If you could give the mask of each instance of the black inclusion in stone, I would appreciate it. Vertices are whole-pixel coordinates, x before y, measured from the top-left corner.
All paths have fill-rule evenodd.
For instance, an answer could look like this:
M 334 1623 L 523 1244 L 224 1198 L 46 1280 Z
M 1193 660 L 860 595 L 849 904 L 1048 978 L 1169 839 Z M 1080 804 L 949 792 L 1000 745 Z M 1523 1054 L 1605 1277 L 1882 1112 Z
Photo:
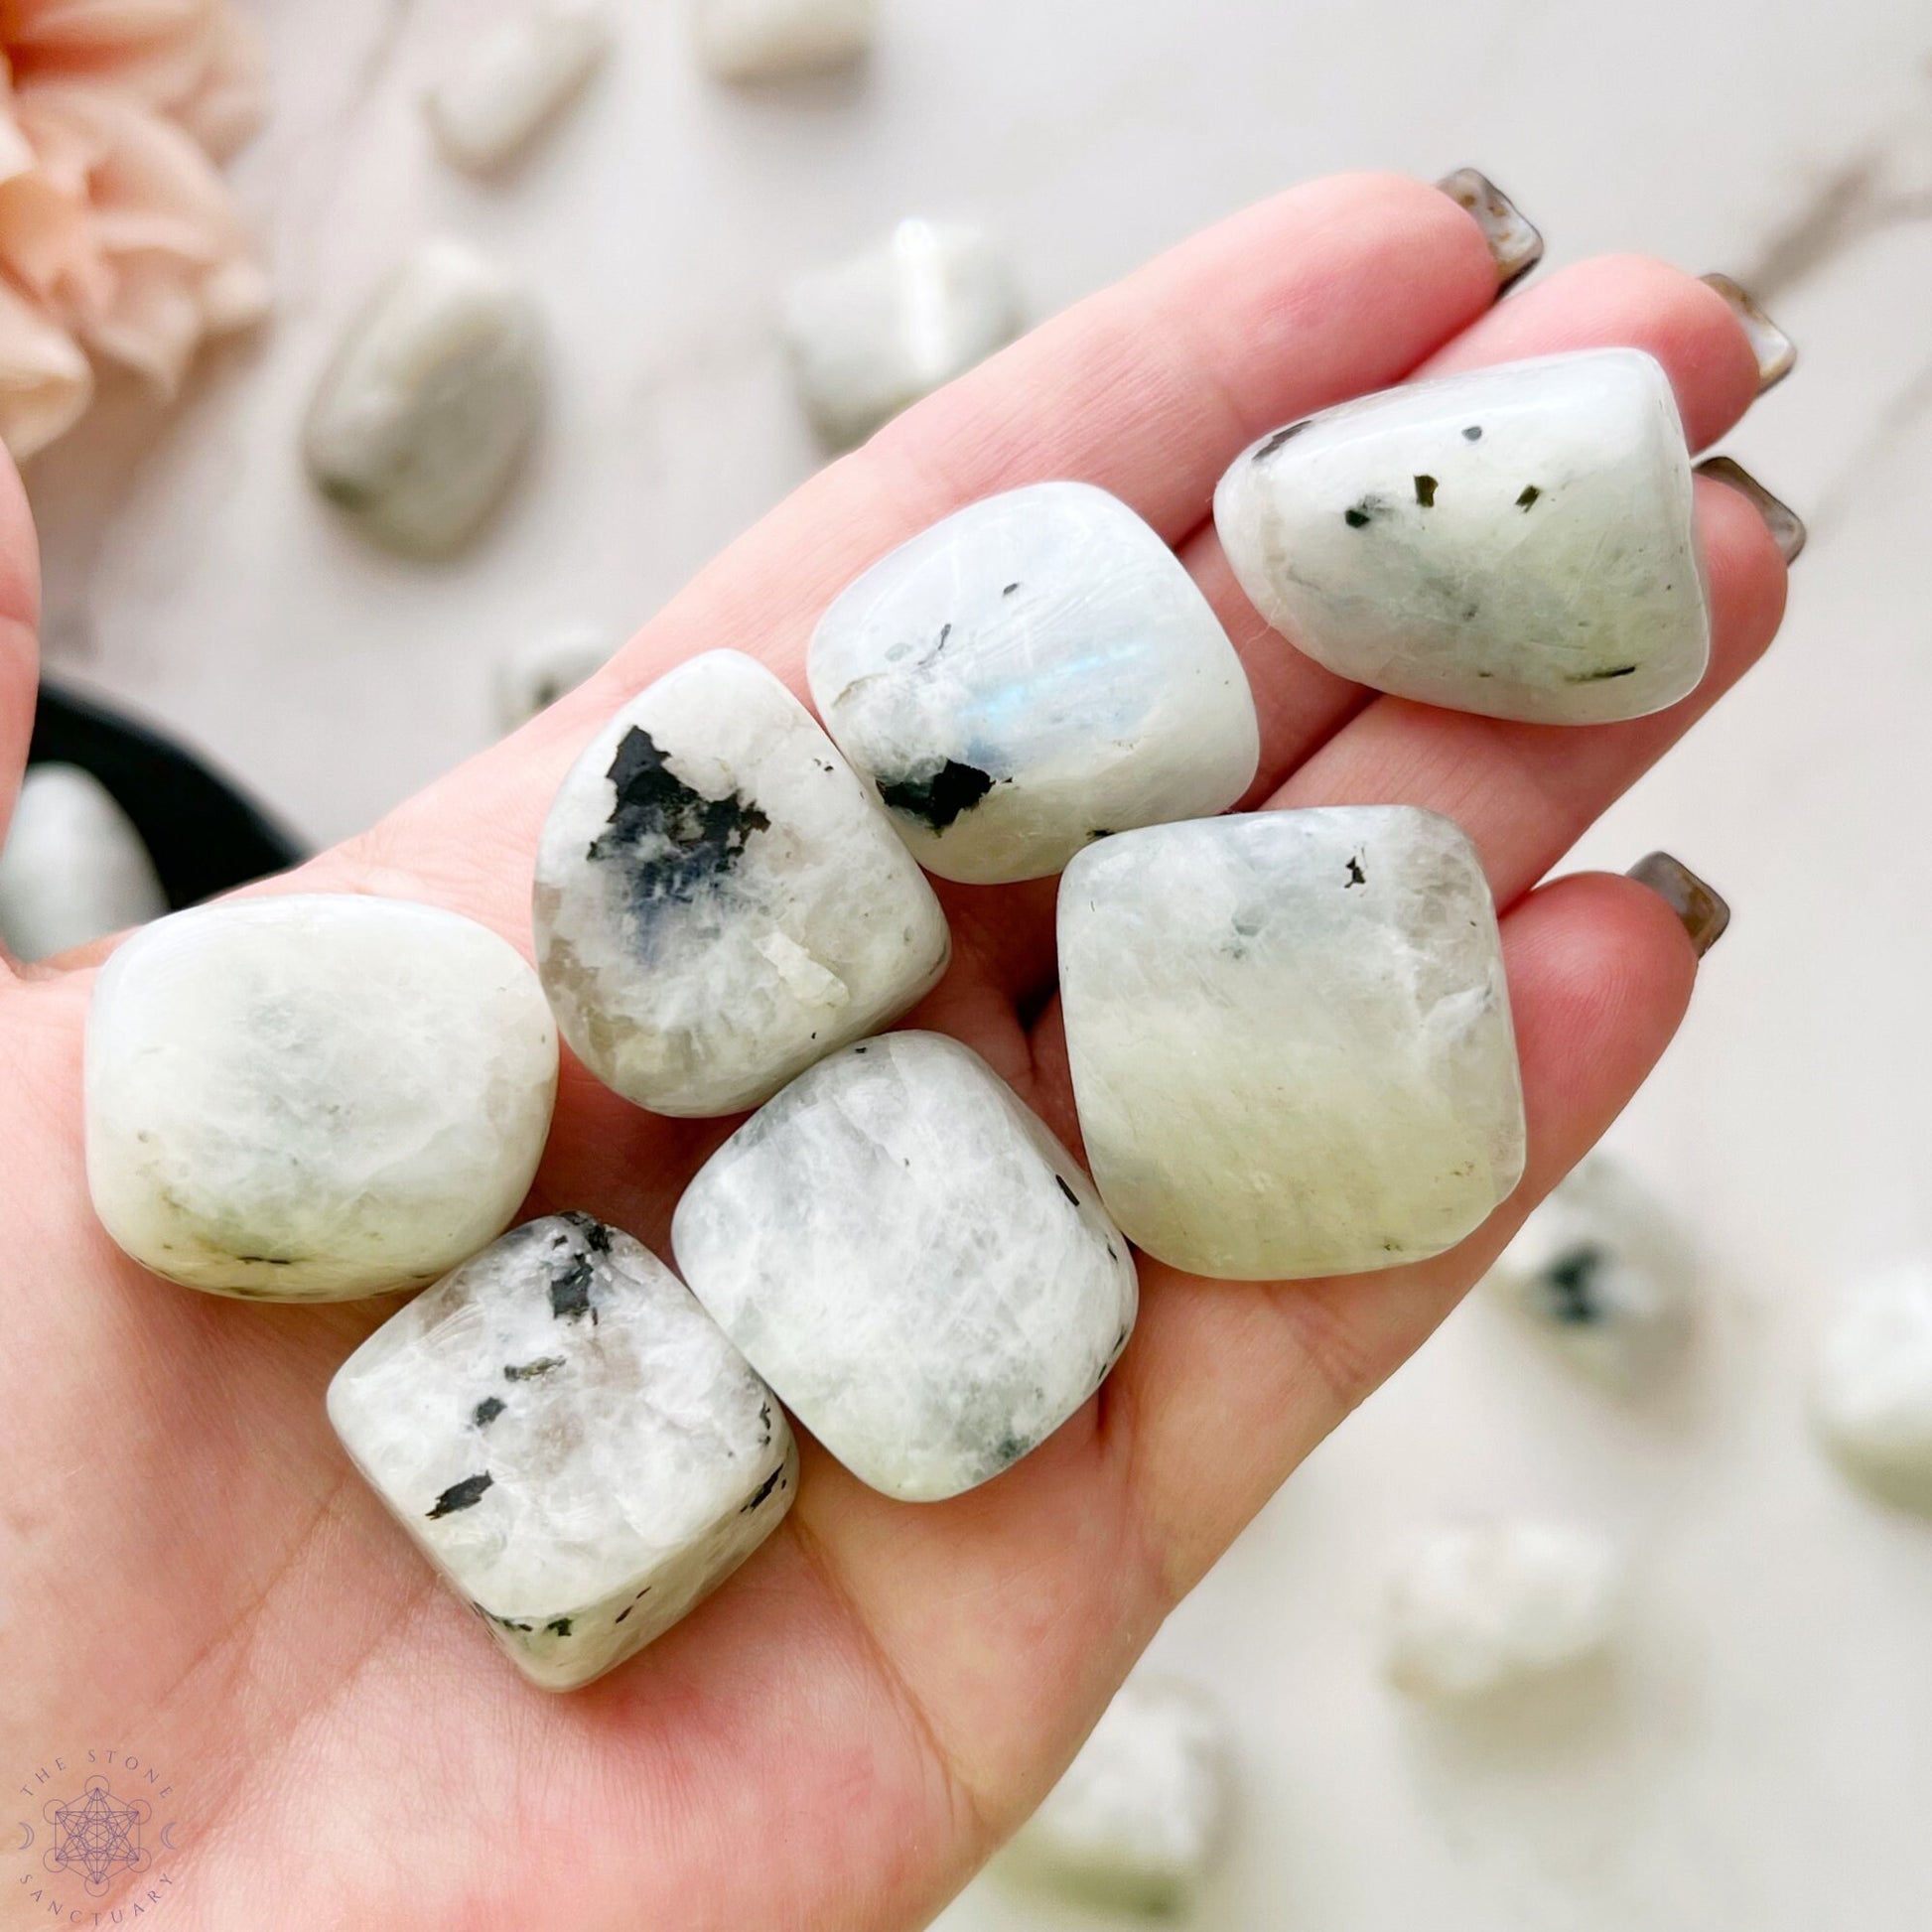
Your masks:
M 1072 1205 L 1077 1209 L 1079 1205 L 1078 1196 L 1062 1175 L 1055 1173 L 1054 1177 L 1056 1184 L 1068 1203 Z
M 1482 429 L 1478 424 L 1464 427 L 1461 433 L 1464 439 L 1471 442 L 1479 441 L 1483 433 Z
M 1536 502 L 1542 493 L 1538 486 L 1532 484 L 1525 486 L 1516 499 L 1517 506 L 1526 510 Z
M 435 1520 L 475 1505 L 492 1484 L 493 1478 L 487 1470 L 465 1478 L 445 1489 L 427 1514 L 428 1520 Z
M 1439 485 L 1436 477 L 1425 475 L 1418 475 L 1413 479 L 1417 503 L 1424 508 L 1433 507 Z
M 1311 419 L 1304 419 L 1281 428 L 1256 448 L 1252 461 L 1259 463 L 1274 455 L 1290 440 L 1308 428 Z
M 566 1358 L 559 1356 L 544 1356 L 525 1364 L 505 1364 L 503 1371 L 504 1379 L 512 1383 L 536 1379 L 563 1365 Z
M 1635 674 L 1639 667 L 1635 663 L 1571 675 L 1566 681 L 1577 684 L 1616 679 Z
M 943 831 L 986 796 L 993 786 L 992 776 L 982 769 L 948 759 L 938 769 L 923 776 L 878 780 L 880 796 L 889 807 L 927 824 L 935 833 Z
M 483 1428 L 487 1427 L 505 1408 L 505 1403 L 499 1397 L 491 1396 L 478 1404 L 472 1417 L 476 1427 Z
M 1603 1311 L 1595 1296 L 1596 1280 L 1609 1258 L 1599 1246 L 1584 1245 L 1564 1255 L 1543 1273 L 1550 1290 L 1550 1308 L 1553 1318 L 1566 1325 L 1591 1326 L 1601 1318 Z
M 774 1488 L 779 1482 L 783 1472 L 783 1464 L 773 1469 L 760 1486 L 741 1508 L 740 1514 L 750 1513 L 757 1510 L 768 1497 Z
M 593 1297 L 596 1275 L 594 1266 L 587 1256 L 575 1256 L 552 1276 L 548 1290 L 552 1317 L 563 1319 L 578 1319 L 588 1312 L 594 1313 Z
M 586 1247 L 593 1253 L 608 1255 L 612 1248 L 611 1229 L 591 1215 L 581 1210 L 565 1210 L 557 1217 L 569 1224 L 579 1232 Z
M 1366 885 L 1366 875 L 1358 856 L 1351 856 L 1347 862 L 1347 878 L 1344 889 Z
M 555 1618 L 545 1626 L 546 1632 L 561 1637 L 568 1637 L 572 1632 L 572 1619 L 568 1617 Z
M 732 869 L 753 834 L 769 828 L 766 815 L 736 793 L 710 800 L 684 784 L 667 769 L 664 756 L 646 731 L 633 726 L 624 733 L 608 773 L 616 789 L 616 805 L 606 829 L 588 846 L 589 859 L 621 867 L 628 875 L 631 898 L 641 907 L 664 901 L 689 901 L 703 888 Z
M 1371 511 L 1359 506 L 1351 506 L 1343 512 L 1345 522 L 1352 528 L 1363 528 L 1371 521 Z

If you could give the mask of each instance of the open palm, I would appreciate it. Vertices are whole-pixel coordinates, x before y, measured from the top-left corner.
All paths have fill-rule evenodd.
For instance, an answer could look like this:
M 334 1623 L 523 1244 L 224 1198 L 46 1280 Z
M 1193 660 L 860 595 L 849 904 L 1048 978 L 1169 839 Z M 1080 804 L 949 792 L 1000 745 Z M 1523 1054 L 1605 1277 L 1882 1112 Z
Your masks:
M 0 1496 L 0 1769 L 111 1744 L 161 1767 L 174 1789 L 169 1921 L 183 1926 L 791 1927 L 856 1932 L 922 1924 L 1047 1789 L 1154 1629 L 1315 1442 L 1425 1338 L 1535 1201 L 1596 1139 L 1667 1044 L 1692 991 L 1694 948 L 1658 896 L 1611 876 L 1536 885 L 1584 829 L 1753 661 L 1782 614 L 1784 565 L 1750 502 L 1711 480 L 1697 493 L 1716 614 L 1713 673 L 1692 700 L 1647 721 L 1565 732 L 1430 710 L 1343 684 L 1269 634 L 1234 586 L 1205 515 L 1215 479 L 1249 439 L 1278 423 L 1417 373 L 1602 344 L 1648 348 L 1669 371 L 1694 445 L 1724 434 L 1756 392 L 1754 357 L 1722 299 L 1691 277 L 1635 257 L 1583 263 L 1498 308 L 1493 263 L 1470 217 L 1432 188 L 1379 176 L 1303 187 L 1225 223 L 1045 327 L 818 476 L 701 576 L 587 686 L 352 842 L 268 887 L 419 897 L 475 916 L 528 950 L 530 864 L 544 810 L 573 754 L 617 704 L 688 654 L 725 645 L 757 655 L 801 689 L 804 645 L 826 602 L 882 552 L 971 499 L 1037 479 L 1082 478 L 1121 495 L 1177 548 L 1248 663 L 1262 718 L 1262 764 L 1248 806 L 1395 800 L 1449 813 L 1476 839 L 1499 904 L 1529 1106 L 1530 1172 L 1514 1200 L 1453 1254 L 1385 1275 L 1280 1285 L 1193 1281 L 1143 1257 L 1141 1324 L 1113 1380 L 1037 1453 L 982 1489 L 942 1505 L 899 1505 L 867 1490 L 808 1443 L 797 1507 L 745 1571 L 638 1659 L 583 1692 L 556 1698 L 523 1684 L 353 1475 L 323 1416 L 333 1369 L 395 1303 L 272 1309 L 201 1296 L 143 1274 L 94 1225 L 82 1175 L 78 1074 L 89 966 L 0 972 L 0 1198 L 5 1230 Z M 967 1039 L 1077 1149 L 1055 1000 L 1051 885 L 942 890 L 956 937 L 951 973 L 911 1020 Z M 730 1124 L 665 1121 L 628 1108 L 568 1063 L 532 1210 L 579 1206 L 634 1231 L 662 1255 L 678 1189 Z M 33 692 L 32 533 L 16 493 L 0 530 L 0 810 L 17 785 Z M 0 1920 L 46 1923 L 7 1870 Z

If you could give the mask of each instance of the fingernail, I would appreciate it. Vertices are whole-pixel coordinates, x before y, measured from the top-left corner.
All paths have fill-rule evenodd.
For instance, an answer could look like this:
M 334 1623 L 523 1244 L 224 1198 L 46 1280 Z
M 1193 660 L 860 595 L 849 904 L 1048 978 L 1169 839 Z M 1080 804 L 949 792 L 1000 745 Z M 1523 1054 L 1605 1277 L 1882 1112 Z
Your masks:
M 1732 459 L 1717 455 L 1696 465 L 1697 475 L 1710 477 L 1737 490 L 1749 500 L 1762 517 L 1787 565 L 1795 561 L 1805 547 L 1808 533 L 1802 519 L 1787 505 L 1769 491 Z
M 1654 852 L 1631 868 L 1627 876 L 1657 893 L 1674 911 L 1685 928 L 1700 960 L 1714 947 L 1729 925 L 1730 911 L 1726 901 L 1701 879 L 1668 853 Z
M 1723 298 L 1737 319 L 1755 356 L 1758 368 L 1758 394 L 1763 394 L 1790 373 L 1798 359 L 1795 344 L 1769 317 L 1755 298 L 1736 281 L 1720 272 L 1700 278 Z
M 1541 234 L 1495 185 L 1475 169 L 1462 168 L 1442 179 L 1435 186 L 1472 215 L 1483 234 L 1495 264 L 1499 295 L 1528 273 L 1542 258 L 1545 246 Z

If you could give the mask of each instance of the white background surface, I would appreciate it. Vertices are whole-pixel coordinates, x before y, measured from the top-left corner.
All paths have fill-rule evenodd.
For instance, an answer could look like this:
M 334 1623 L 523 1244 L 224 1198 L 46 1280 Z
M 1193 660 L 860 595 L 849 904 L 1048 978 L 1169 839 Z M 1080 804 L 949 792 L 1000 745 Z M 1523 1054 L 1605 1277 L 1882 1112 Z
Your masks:
M 1484 167 L 1546 231 L 1553 261 L 1627 246 L 1755 277 L 1805 361 L 1729 446 L 1812 521 L 1785 640 L 1748 689 L 1616 812 L 1580 857 L 1617 867 L 1666 844 L 1727 893 L 1737 912 L 1681 1042 L 1615 1140 L 1698 1219 L 1711 1257 L 1711 1317 L 1696 1370 L 1654 1403 L 1622 1408 L 1570 1379 L 1489 1307 L 1470 1307 L 1295 1480 L 1159 1640 L 1158 1655 L 1222 1693 L 1239 1740 L 1243 1815 L 1231 1864 L 1199 1923 L 1249 1932 L 1915 1932 L 1932 1918 L 1932 1526 L 1864 1504 L 1813 1456 L 1801 1419 L 1806 1364 L 1833 1289 L 1863 1267 L 1932 1243 L 1926 774 L 1932 714 L 1932 19 L 1897 1 L 1634 0 L 1616 9 L 1490 0 L 1284 4 L 1282 0 L 886 0 L 886 42 L 866 78 L 749 96 L 709 88 L 692 69 L 672 0 L 632 0 L 620 53 L 575 119 L 504 188 L 480 188 L 435 163 L 415 108 L 421 89 L 492 0 L 275 0 L 276 119 L 236 172 L 273 256 L 281 313 L 254 342 L 217 355 L 171 418 L 122 391 L 29 477 L 47 543 L 50 662 L 185 729 L 316 840 L 347 832 L 489 738 L 492 657 L 554 621 L 594 619 L 622 633 L 812 466 L 768 331 L 772 293 L 789 271 L 868 238 L 902 212 L 982 215 L 1009 234 L 1035 310 L 1044 314 L 1223 211 L 1297 178 L 1342 166 Z M 452 567 L 407 566 L 363 549 L 305 492 L 294 450 L 305 395 L 340 322 L 410 240 L 434 226 L 472 236 L 523 266 L 545 295 L 556 399 L 542 458 L 486 543 Z M 1633 1641 L 1609 1688 L 1511 1725 L 1445 1725 L 1399 1707 L 1375 1678 L 1366 1624 L 1389 1539 L 1439 1512 L 1577 1514 L 1627 1534 L 1641 1564 Z M 987 1886 L 948 1915 L 957 1932 L 1063 1922 Z

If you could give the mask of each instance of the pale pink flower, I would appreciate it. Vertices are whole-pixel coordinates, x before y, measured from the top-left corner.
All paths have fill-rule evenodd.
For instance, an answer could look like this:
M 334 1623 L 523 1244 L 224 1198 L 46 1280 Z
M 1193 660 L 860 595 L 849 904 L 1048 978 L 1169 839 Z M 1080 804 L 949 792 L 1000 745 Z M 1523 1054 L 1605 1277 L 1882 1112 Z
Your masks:
M 92 392 L 88 353 L 136 369 L 163 397 L 172 396 L 202 339 L 254 321 L 267 306 L 268 286 L 216 167 L 259 123 L 264 91 L 259 43 L 228 0 L 0 0 L 0 437 L 18 459 L 48 444 L 78 419 Z

